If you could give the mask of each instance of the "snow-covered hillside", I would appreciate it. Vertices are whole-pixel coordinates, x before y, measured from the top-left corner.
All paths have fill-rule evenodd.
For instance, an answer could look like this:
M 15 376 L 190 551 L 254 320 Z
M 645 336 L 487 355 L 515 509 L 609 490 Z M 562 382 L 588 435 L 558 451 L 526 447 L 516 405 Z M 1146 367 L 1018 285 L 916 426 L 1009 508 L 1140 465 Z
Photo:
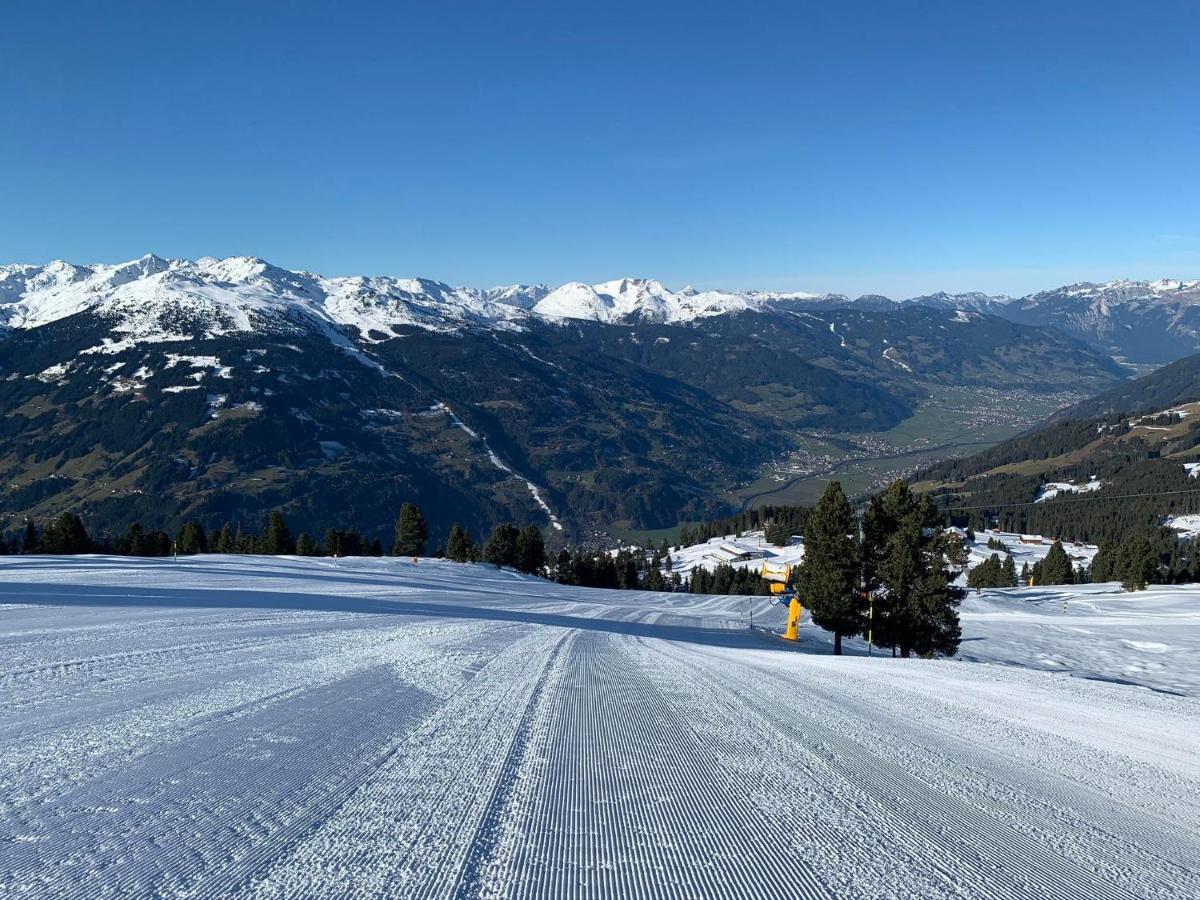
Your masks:
M 995 592 L 967 602 L 963 657 L 1005 665 L 865 657 L 856 642 L 847 657 L 830 657 L 826 635 L 806 623 L 798 647 L 745 627 L 746 599 L 572 589 L 486 567 L 425 560 L 199 557 L 180 560 L 0 557 L 0 681 L 0 892 L 6 896 L 72 898 L 151 896 L 326 897 L 922 897 L 1200 897 L 1200 710 L 1196 698 L 1197 592 L 1184 590 L 1112 599 L 1081 591 L 1062 614 L 1057 596 Z M 782 614 L 761 597 L 757 623 Z
M 795 565 L 802 561 L 804 553 L 802 537 L 794 536 L 787 547 L 778 547 L 766 541 L 763 531 L 752 531 L 712 538 L 705 542 L 671 550 L 672 570 L 686 577 L 694 568 L 701 567 L 711 570 L 721 563 L 744 569 L 759 570 L 765 561 L 774 565 Z M 964 530 L 956 528 L 968 551 L 967 571 L 985 561 L 993 554 L 1003 557 L 1011 554 L 1018 572 L 1027 564 L 1031 566 L 1045 558 L 1054 542 L 1053 537 L 988 530 L 976 532 L 974 541 L 970 540 Z M 1064 548 L 1076 568 L 1088 568 L 1098 551 L 1097 545 L 1067 541 Z M 989 540 L 1002 542 L 1007 550 L 998 550 L 988 546 Z
M 535 311 L 543 316 L 613 322 L 637 318 L 644 321 L 665 322 L 684 322 L 702 318 L 764 307 L 786 301 L 801 302 L 828 299 L 827 296 L 802 293 L 699 291 L 689 287 L 677 292 L 671 291 L 655 280 L 627 278 L 595 285 L 571 283 L 552 291 L 533 307 Z
M 179 339 L 199 331 L 202 336 L 306 323 L 312 326 L 355 326 L 368 341 L 373 331 L 390 337 L 392 325 L 445 329 L 475 323 L 509 328 L 544 292 L 520 287 L 490 291 L 459 289 L 424 279 L 348 277 L 332 278 L 281 269 L 257 258 L 233 257 L 225 259 L 165 260 L 151 255 L 120 265 L 75 266 L 61 261 L 44 266 L 0 266 L 0 323 L 15 328 L 36 327 L 88 309 L 114 320 L 113 330 L 135 342 Z
M 1140 592 L 1125 592 L 1118 583 L 985 590 L 965 598 L 961 613 L 965 640 L 959 653 L 961 659 L 1056 672 L 1081 678 L 1135 685 L 1162 692 L 1200 698 L 1200 588 L 1195 585 L 1159 586 Z
M 1099 316 L 1106 316 L 1117 306 L 1155 301 L 1189 306 L 1200 304 L 1200 280 L 1183 280 L 1164 278 L 1150 281 L 1141 281 L 1122 279 L 1101 283 L 1084 282 L 1036 293 L 1021 299 L 1026 307 L 1055 303 L 1067 298 L 1086 304 Z
M 1083 483 L 1059 482 L 1050 482 L 1043 485 L 1039 490 L 1034 502 L 1042 502 L 1053 499 L 1063 494 L 1074 493 L 1089 493 L 1098 490 L 1103 487 L 1103 481 L 1093 478 Z
M 687 577 L 693 569 L 701 567 L 711 570 L 723 564 L 742 569 L 761 570 L 764 561 L 773 565 L 795 565 L 803 559 L 804 549 L 802 539 L 794 537 L 787 547 L 779 547 L 766 541 L 763 531 L 752 531 L 713 538 L 703 543 L 682 547 L 671 552 L 671 570 Z
M 986 560 L 994 553 L 1002 559 L 1007 555 L 1012 556 L 1018 572 L 1027 564 L 1031 566 L 1045 558 L 1054 542 L 1053 538 L 1031 534 L 1021 534 L 990 530 L 976 531 L 974 541 L 969 540 L 963 529 L 953 529 L 964 539 L 968 552 L 968 571 Z M 1081 542 L 1063 541 L 1063 547 L 1075 568 L 1088 568 L 1099 549 L 1096 545 Z M 1006 546 L 1004 551 L 988 547 L 989 540 L 998 541 Z
M 75 265 L 58 260 L 45 266 L 19 265 L 0 266 L 0 324 L 18 328 L 35 327 L 88 309 L 119 319 L 122 331 L 139 340 L 167 339 L 160 320 L 163 309 L 185 319 L 200 316 L 209 326 L 207 334 L 250 329 L 270 320 L 309 319 L 334 325 L 352 325 L 367 337 L 373 331 L 389 336 L 393 325 L 445 330 L 471 324 L 513 329 L 529 311 L 547 318 L 587 319 L 608 322 L 634 319 L 662 322 L 681 322 L 788 301 L 818 300 L 818 295 L 797 293 L 698 291 L 688 288 L 674 293 L 655 280 L 626 278 L 594 285 L 571 283 L 555 289 L 542 285 L 517 285 L 487 289 L 457 288 L 429 279 L 382 277 L 325 277 L 302 271 L 287 271 L 255 257 L 203 258 L 195 261 L 162 259 L 151 255 L 116 265 Z

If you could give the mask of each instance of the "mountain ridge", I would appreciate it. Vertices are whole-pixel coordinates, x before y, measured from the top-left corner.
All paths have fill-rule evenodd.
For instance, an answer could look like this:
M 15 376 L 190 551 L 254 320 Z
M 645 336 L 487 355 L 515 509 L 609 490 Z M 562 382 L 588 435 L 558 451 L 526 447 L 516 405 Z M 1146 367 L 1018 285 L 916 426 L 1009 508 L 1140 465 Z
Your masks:
M 1058 327 L 1120 355 L 1131 315 L 1157 317 L 1175 344 L 1200 347 L 1200 281 L 1181 280 L 1082 282 L 1015 298 L 978 292 L 928 294 L 897 301 L 874 293 L 852 298 L 844 294 L 791 291 L 669 289 L 656 279 L 627 277 L 594 284 L 573 281 L 560 286 L 519 284 L 487 288 L 455 287 L 436 279 L 357 275 L 328 277 L 302 270 L 287 270 L 254 256 L 170 260 L 149 254 L 123 263 L 79 265 L 59 260 L 41 266 L 29 264 L 0 265 L 0 323 L 11 328 L 35 327 L 89 309 L 128 317 L 132 339 L 153 340 L 155 330 L 143 319 L 153 307 L 212 313 L 227 329 L 250 330 L 251 320 L 300 314 L 334 326 L 355 328 L 363 337 L 390 336 L 396 326 L 412 326 L 434 330 L 456 330 L 469 327 L 520 329 L 531 315 L 547 320 L 580 319 L 622 324 L 637 322 L 688 323 L 721 315 L 756 310 L 854 308 L 892 311 L 913 305 L 996 315 L 1026 324 Z

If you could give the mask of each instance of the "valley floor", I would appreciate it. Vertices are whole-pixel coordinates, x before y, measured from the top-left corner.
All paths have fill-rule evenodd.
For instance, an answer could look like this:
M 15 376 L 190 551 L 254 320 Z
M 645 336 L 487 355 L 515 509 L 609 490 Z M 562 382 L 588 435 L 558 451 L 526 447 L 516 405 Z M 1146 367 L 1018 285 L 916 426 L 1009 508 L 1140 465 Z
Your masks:
M 828 655 L 825 636 L 809 626 L 799 648 L 745 628 L 745 599 L 591 591 L 557 586 L 493 569 L 430 561 L 278 559 L 212 556 L 182 560 L 0 558 L 0 895 L 57 898 L 121 896 L 374 897 L 917 897 L 1194 898 L 1200 896 L 1200 686 L 1195 678 L 1200 592 L 1164 591 L 1147 609 L 1118 598 L 1044 596 L 972 596 L 964 607 L 964 657 L 993 663 L 906 660 Z M 1134 677 L 1123 667 L 1149 656 L 1167 667 Z M 1068 634 L 1076 638 L 1074 656 L 1060 650 Z

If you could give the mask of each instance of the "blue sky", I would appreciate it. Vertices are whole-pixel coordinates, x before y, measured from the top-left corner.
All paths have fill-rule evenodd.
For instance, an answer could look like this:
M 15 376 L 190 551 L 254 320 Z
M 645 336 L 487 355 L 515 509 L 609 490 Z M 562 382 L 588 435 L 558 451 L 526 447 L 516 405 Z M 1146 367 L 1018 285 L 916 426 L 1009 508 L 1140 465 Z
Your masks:
M 908 295 L 936 289 L 1021 293 L 1066 282 L 1121 277 L 1200 277 L 1200 69 L 1194 58 L 1200 3 L 1147 3 L 550 3 L 17 3 L 5 3 L 0 32 L 0 106 L 8 126 L 0 144 L 0 261 L 114 261 L 140 256 L 258 255 L 284 266 L 331 273 L 421 275 L 466 285 L 654 276 L 673 286 L 832 290 Z

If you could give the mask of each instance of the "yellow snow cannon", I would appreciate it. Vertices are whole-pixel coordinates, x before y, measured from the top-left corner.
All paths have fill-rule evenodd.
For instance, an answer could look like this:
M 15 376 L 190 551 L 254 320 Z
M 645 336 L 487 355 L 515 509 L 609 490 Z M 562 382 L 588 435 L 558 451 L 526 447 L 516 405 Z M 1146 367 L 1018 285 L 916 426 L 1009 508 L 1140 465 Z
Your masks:
M 787 625 L 783 636 L 785 640 L 798 641 L 798 630 L 803 610 L 802 603 L 793 591 L 789 590 L 788 585 L 792 572 L 791 564 L 773 564 L 764 560 L 760 573 L 761 577 L 770 582 L 769 589 L 773 597 L 773 601 L 781 605 L 786 601 L 789 607 Z

